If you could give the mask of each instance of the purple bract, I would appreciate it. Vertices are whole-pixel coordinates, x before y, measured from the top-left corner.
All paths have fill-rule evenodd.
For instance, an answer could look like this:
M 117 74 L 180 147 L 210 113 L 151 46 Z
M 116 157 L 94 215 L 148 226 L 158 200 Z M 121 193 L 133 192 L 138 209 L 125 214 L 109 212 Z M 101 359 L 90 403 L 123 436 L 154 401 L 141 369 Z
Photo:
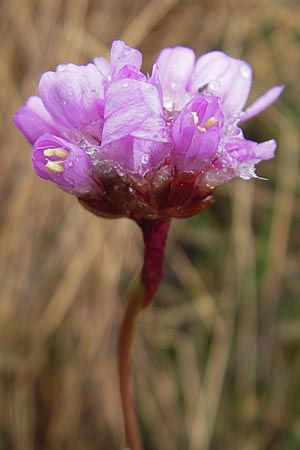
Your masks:
M 39 85 L 39 96 L 30 97 L 26 103 L 14 116 L 15 123 L 33 146 L 32 159 L 35 171 L 40 177 L 53 182 L 66 191 L 77 196 L 82 204 L 96 214 L 106 217 L 130 217 L 136 220 L 191 216 L 207 206 L 213 201 L 212 194 L 216 186 L 236 176 L 248 179 L 255 176 L 255 165 L 262 160 L 273 157 L 276 145 L 274 140 L 259 143 L 245 139 L 239 123 L 256 115 L 277 99 L 284 86 L 273 87 L 244 111 L 251 85 L 251 67 L 245 62 L 218 51 L 207 53 L 195 61 L 195 54 L 190 48 L 179 47 L 163 49 L 153 67 L 151 76 L 146 76 L 140 71 L 142 56 L 140 52 L 127 46 L 121 40 L 112 43 L 110 63 L 101 56 L 85 66 L 70 64 L 58 66 L 56 72 L 47 72 L 42 75 Z

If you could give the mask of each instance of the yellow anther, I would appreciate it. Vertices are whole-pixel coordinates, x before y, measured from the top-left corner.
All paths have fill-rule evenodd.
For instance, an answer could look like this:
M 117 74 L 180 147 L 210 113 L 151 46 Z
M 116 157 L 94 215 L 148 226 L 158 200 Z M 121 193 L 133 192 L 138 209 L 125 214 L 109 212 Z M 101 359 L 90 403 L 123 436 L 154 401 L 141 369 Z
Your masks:
M 195 127 L 198 123 L 199 121 L 199 118 L 197 112 L 193 111 L 191 112 L 194 122 Z
M 202 132 L 206 132 L 208 130 L 206 128 L 201 126 L 197 126 L 197 129 Z
M 66 158 L 68 155 L 68 151 L 63 148 L 55 148 L 51 149 L 45 149 L 43 152 L 45 157 L 51 157 L 55 156 L 62 159 L 66 159 Z
M 62 159 L 66 159 L 68 155 L 68 151 L 63 148 L 58 148 L 54 149 L 55 151 L 55 156 L 56 156 Z
M 64 171 L 64 167 L 62 165 L 62 161 L 48 161 L 45 166 L 47 168 L 52 171 L 59 173 L 62 173 Z
M 216 121 L 215 117 L 211 116 L 213 117 L 211 117 L 206 121 L 204 125 L 206 129 L 211 128 L 213 126 L 217 123 L 217 119 Z
M 50 157 L 55 156 L 55 150 L 57 149 L 47 149 L 43 151 L 44 156 L 46 157 Z

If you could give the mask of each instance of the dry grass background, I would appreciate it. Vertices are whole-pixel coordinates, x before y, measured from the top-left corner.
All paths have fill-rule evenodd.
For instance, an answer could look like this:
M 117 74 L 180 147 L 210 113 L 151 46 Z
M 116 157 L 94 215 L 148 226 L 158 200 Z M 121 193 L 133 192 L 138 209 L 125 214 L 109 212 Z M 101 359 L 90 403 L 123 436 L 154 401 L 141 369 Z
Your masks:
M 253 65 L 255 78 L 252 99 L 276 83 L 286 83 L 286 89 L 281 99 L 247 126 L 247 136 L 259 140 L 277 137 L 278 149 L 276 160 L 260 165 L 259 173 L 270 180 L 233 181 L 217 191 L 217 203 L 195 218 L 174 222 L 169 240 L 164 279 L 153 306 L 140 317 L 134 348 L 134 366 L 138 413 L 147 450 L 300 450 L 300 271 L 299 204 L 300 28 L 300 6 L 298 1 L 262 0 L 258 1 L 218 0 L 0 0 L 0 83 L 1 135 L 0 168 L 1 216 L 0 386 L 0 450 L 120 450 L 122 446 L 122 424 L 117 385 L 115 351 L 126 289 L 140 267 L 142 249 L 141 238 L 136 226 L 127 220 L 107 221 L 89 215 L 74 199 L 33 175 L 30 159 L 30 149 L 12 123 L 11 117 L 29 95 L 35 93 L 40 74 L 63 62 L 84 64 L 96 55 L 107 54 L 112 39 L 123 38 L 130 45 L 139 47 L 144 53 L 144 69 L 148 71 L 160 47 L 179 44 L 193 47 L 198 54 L 217 48 L 247 60 Z

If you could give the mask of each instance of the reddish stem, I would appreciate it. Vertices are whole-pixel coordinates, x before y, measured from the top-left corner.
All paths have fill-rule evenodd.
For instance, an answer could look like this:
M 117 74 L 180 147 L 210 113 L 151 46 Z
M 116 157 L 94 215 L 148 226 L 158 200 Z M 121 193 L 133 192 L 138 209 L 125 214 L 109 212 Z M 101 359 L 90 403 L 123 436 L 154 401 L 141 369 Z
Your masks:
M 144 261 L 140 276 L 134 286 L 131 293 L 125 313 L 120 331 L 118 352 L 119 372 L 119 380 L 124 422 L 126 441 L 126 446 L 131 450 L 142 450 L 142 443 L 136 418 L 133 398 L 130 385 L 130 364 L 131 346 L 133 338 L 135 322 L 139 312 L 150 304 L 162 278 L 162 270 L 165 246 L 170 223 L 169 221 L 147 221 L 145 220 L 138 223 L 142 230 L 145 246 L 144 257 Z
M 144 260 L 141 272 L 141 278 L 144 288 L 143 308 L 147 306 L 151 301 L 160 283 L 162 277 L 163 265 L 166 241 L 170 225 L 170 221 L 144 221 L 139 222 L 143 235 L 145 248 L 144 253 Z

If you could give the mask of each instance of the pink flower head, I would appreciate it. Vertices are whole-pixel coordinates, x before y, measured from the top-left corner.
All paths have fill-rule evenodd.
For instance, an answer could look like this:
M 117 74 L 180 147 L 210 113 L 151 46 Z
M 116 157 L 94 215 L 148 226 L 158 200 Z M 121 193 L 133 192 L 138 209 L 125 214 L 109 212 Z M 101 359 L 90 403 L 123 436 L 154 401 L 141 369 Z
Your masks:
M 112 43 L 110 62 L 100 56 L 86 66 L 70 64 L 58 66 L 56 72 L 47 72 L 42 75 L 39 85 L 39 96 L 29 98 L 26 103 L 14 116 L 15 123 L 33 147 L 32 161 L 36 173 L 41 177 L 53 182 L 66 191 L 77 196 L 83 205 L 97 214 L 106 217 L 128 216 L 136 220 L 175 217 L 186 217 L 196 213 L 212 202 L 212 193 L 215 187 L 234 177 L 239 176 L 246 179 L 255 176 L 255 165 L 262 160 L 273 157 L 276 145 L 274 140 L 259 143 L 245 139 L 238 124 L 259 113 L 277 99 L 284 86 L 275 86 L 244 110 L 250 90 L 252 74 L 250 66 L 245 62 L 217 51 L 208 53 L 196 60 L 193 50 L 183 47 L 167 48 L 162 50 L 154 64 L 151 77 L 140 72 L 142 57 L 140 52 L 127 46 L 121 40 Z

